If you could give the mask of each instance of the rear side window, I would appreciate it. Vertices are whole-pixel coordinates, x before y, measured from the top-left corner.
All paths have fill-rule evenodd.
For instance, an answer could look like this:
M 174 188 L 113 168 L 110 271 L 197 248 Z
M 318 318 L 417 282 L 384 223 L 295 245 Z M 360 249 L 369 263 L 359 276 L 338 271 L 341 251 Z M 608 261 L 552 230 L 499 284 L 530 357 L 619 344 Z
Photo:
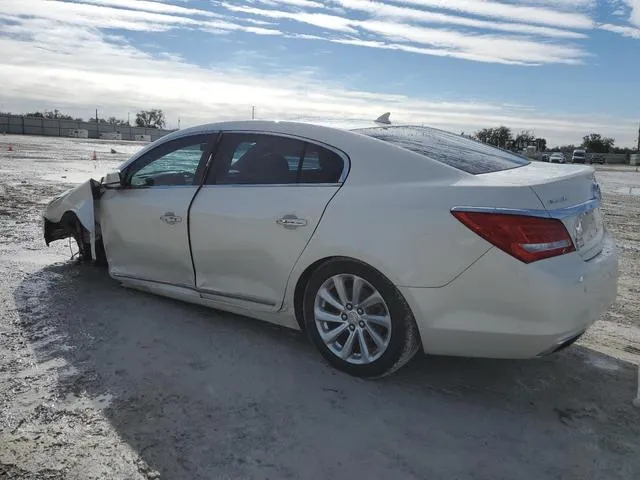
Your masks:
M 515 168 L 529 164 L 529 160 L 513 153 L 464 137 L 440 130 L 424 127 L 395 127 L 379 127 L 355 130 L 355 132 L 376 138 L 471 174 L 481 174 L 495 172 Z
M 338 183 L 344 168 L 344 162 L 340 156 L 324 148 L 296 139 L 274 135 L 245 133 L 225 133 L 222 138 L 215 159 L 215 168 L 211 171 L 207 180 L 207 184 L 255 185 L 313 183 Z
M 304 156 L 300 165 L 300 170 L 298 176 L 298 183 L 339 183 L 344 167 L 344 160 L 337 154 L 329 150 L 316 145 L 307 143 L 305 146 Z

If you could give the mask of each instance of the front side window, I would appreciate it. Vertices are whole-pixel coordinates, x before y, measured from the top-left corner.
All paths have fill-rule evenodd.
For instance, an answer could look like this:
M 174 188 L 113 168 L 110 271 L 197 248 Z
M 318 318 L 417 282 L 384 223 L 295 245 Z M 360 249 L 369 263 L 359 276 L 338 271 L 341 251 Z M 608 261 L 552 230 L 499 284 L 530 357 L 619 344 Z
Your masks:
M 195 185 L 203 154 L 211 137 L 207 135 L 197 135 L 168 142 L 151 151 L 136 161 L 128 177 L 128 186 L 135 187 L 174 186 Z
M 324 148 L 296 139 L 274 135 L 260 134 L 228 133 L 223 136 L 216 154 L 215 168 L 210 171 L 207 183 L 226 184 L 262 185 L 308 183 L 336 183 L 340 180 L 345 164 L 340 156 Z

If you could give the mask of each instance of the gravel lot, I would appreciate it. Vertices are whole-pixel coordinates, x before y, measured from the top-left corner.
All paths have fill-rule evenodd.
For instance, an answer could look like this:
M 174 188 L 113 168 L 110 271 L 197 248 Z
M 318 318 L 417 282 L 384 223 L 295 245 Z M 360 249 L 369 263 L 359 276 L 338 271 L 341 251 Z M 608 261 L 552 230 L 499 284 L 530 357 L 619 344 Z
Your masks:
M 72 262 L 66 241 L 45 248 L 38 216 L 48 200 L 73 184 L 105 172 L 140 148 L 140 144 L 0 135 L 0 478 L 23 479 L 413 479 L 638 479 L 640 474 L 640 408 L 634 407 L 640 358 L 640 174 L 633 169 L 599 167 L 607 223 L 617 238 L 621 257 L 618 301 L 579 344 L 552 357 L 531 361 L 504 361 L 420 356 L 392 377 L 373 382 L 348 377 L 329 368 L 302 335 L 255 321 L 121 288 L 102 270 Z M 95 149 L 99 160 L 89 160 Z

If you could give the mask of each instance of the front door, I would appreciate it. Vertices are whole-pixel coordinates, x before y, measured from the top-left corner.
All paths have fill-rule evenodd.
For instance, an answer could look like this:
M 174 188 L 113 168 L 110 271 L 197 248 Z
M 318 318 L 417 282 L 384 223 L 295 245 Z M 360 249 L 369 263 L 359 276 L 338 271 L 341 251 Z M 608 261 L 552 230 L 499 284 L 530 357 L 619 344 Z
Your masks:
M 139 158 L 123 172 L 123 187 L 116 190 L 107 190 L 99 201 L 99 220 L 111 276 L 139 279 L 194 288 L 194 276 L 189 246 L 188 229 L 188 208 L 202 180 L 202 171 L 210 153 L 211 135 L 193 135 L 164 143 Z
M 271 135 L 247 133 L 224 133 L 206 182 L 194 200 L 190 213 L 191 243 L 196 275 L 196 286 L 204 297 L 227 303 L 264 310 L 275 310 L 280 307 L 289 275 L 319 222 L 327 204 L 340 187 L 345 167 L 343 158 L 332 150 L 297 139 Z

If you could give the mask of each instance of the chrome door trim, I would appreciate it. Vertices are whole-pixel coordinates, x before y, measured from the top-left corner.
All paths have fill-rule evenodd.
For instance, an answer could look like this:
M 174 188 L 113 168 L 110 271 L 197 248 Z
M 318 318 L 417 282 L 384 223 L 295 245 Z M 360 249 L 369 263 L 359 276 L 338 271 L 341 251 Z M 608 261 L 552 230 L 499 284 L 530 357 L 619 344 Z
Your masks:
M 168 282 L 165 281 L 153 280 L 147 278 L 130 275 L 122 274 L 111 274 L 112 277 L 117 279 L 134 280 L 147 282 L 151 283 L 155 283 L 160 285 L 164 285 L 183 288 L 192 290 L 196 290 L 192 286 L 184 284 Z
M 497 207 L 486 207 L 458 206 L 451 208 L 451 212 L 463 212 L 486 213 L 529 216 L 544 218 L 551 218 L 560 220 L 569 217 L 577 216 L 577 215 L 588 212 L 600 207 L 601 203 L 599 199 L 595 198 L 571 207 L 550 210 L 534 209 L 517 209 Z
M 128 275 L 116 274 L 112 274 L 112 277 L 118 279 L 142 281 L 162 285 L 177 287 L 191 290 L 197 293 L 201 296 L 206 295 L 244 301 L 272 307 L 276 307 L 276 303 L 270 300 L 234 293 L 223 292 L 215 290 L 203 289 L 199 289 L 188 285 L 163 281 L 153 280 L 147 278 Z
M 277 306 L 275 302 L 266 299 L 234 293 L 223 292 L 215 290 L 203 289 L 194 289 L 202 295 L 207 295 L 238 300 L 245 301 L 258 304 L 273 307 Z

